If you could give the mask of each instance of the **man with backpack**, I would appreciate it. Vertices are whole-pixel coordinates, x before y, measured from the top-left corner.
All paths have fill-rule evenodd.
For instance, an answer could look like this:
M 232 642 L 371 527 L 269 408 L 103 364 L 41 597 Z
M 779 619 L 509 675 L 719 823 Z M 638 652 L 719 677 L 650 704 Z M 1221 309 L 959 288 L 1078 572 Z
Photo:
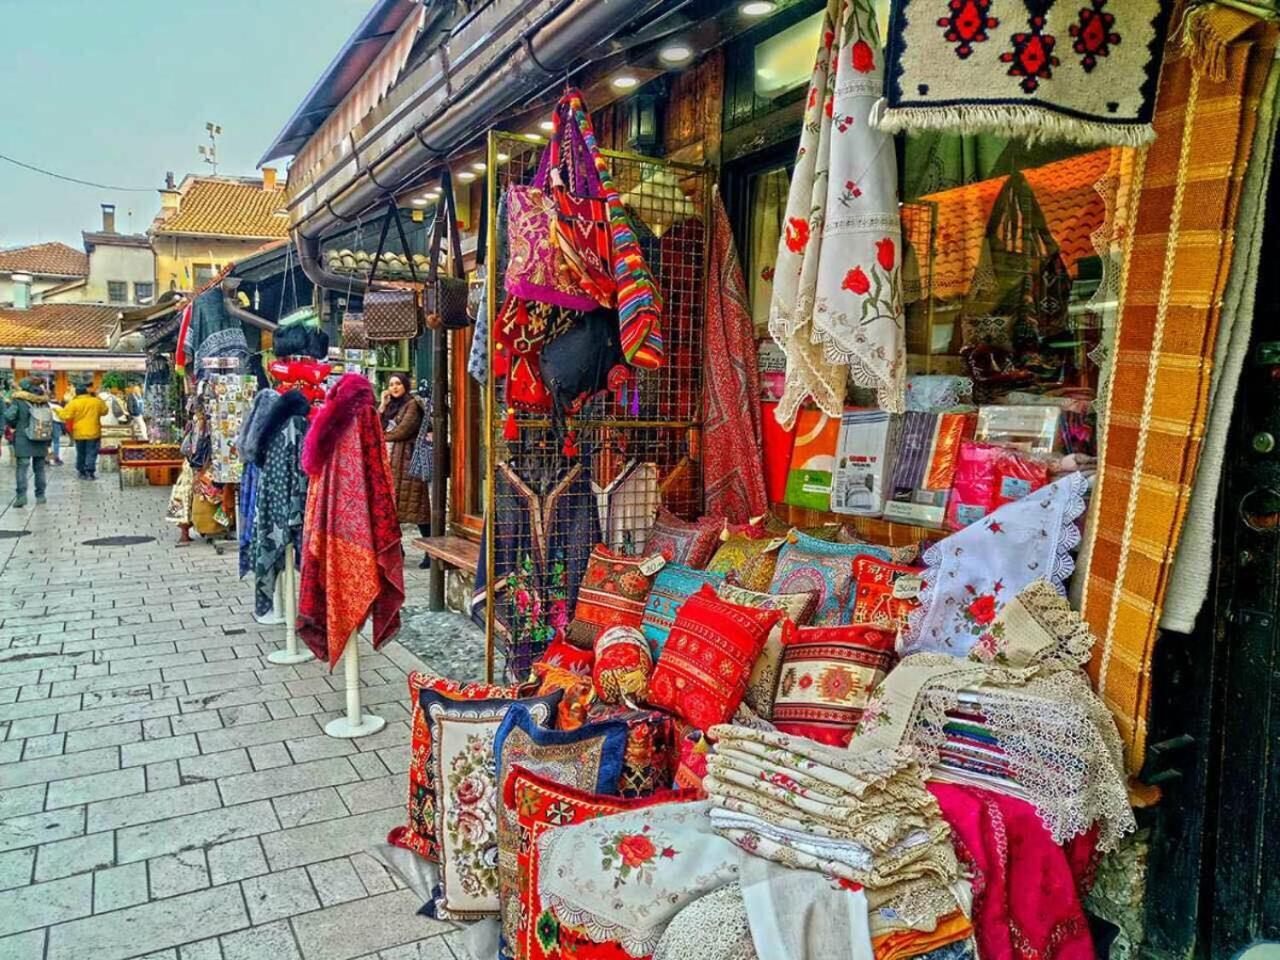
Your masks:
M 53 414 L 42 384 L 29 378 L 21 381 L 19 389 L 13 393 L 4 411 L 4 422 L 14 429 L 13 448 L 16 458 L 16 495 L 13 506 L 20 508 L 27 505 L 28 471 L 34 473 L 36 503 L 46 504 L 46 459 L 53 434 Z

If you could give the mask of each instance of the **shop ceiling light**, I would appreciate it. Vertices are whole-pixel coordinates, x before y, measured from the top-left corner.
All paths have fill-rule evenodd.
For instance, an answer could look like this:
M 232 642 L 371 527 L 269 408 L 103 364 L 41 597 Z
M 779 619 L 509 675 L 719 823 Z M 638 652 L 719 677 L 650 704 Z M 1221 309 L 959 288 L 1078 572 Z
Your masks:
M 503 152 L 499 152 L 496 156 L 499 163 L 507 163 L 510 159 L 510 155 Z
M 459 172 L 457 175 L 458 179 L 464 182 L 470 182 L 475 180 L 477 176 L 474 172 L 467 170 Z
M 761 17 L 766 16 L 774 12 L 776 5 L 772 0 L 751 0 L 739 6 L 739 12 L 743 15 L 749 17 Z
M 544 120 L 539 123 L 539 127 L 542 131 L 551 132 L 554 130 L 554 123 L 550 120 Z
M 662 48 L 659 52 L 659 57 L 664 63 L 675 64 L 682 63 L 692 58 L 693 54 L 692 48 L 686 44 L 682 43 L 674 43 Z
M 486 163 L 482 161 L 478 161 L 471 164 L 472 169 L 478 173 L 482 173 L 486 171 L 487 167 Z M 502 159 L 501 154 L 499 159 Z
M 412 204 L 415 206 L 425 206 L 434 198 L 425 196 L 412 199 Z
M 633 89 L 639 85 L 639 80 L 633 75 L 624 73 L 614 76 L 611 81 L 612 86 L 618 89 L 623 90 Z

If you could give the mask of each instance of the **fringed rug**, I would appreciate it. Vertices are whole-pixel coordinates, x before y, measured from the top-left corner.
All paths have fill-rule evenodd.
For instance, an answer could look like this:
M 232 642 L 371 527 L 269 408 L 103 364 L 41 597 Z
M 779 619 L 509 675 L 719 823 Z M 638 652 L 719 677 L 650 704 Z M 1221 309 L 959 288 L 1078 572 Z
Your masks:
M 1068 140 L 1088 144 L 1140 145 L 1150 141 L 1158 73 L 1171 3 L 1160 0 L 896 0 L 890 20 L 885 110 L 877 121 L 887 131 L 934 129 L 961 133 L 994 132 L 1006 136 Z
M 1168 40 L 1154 125 L 1157 140 L 1139 159 L 1136 196 L 1114 343 L 1108 401 L 1099 428 L 1101 462 L 1081 564 L 1088 571 L 1081 597 L 1081 611 L 1098 640 L 1088 671 L 1121 730 L 1129 772 L 1138 772 L 1145 756 L 1153 647 L 1204 434 L 1221 303 L 1230 268 L 1243 177 L 1252 152 L 1259 103 L 1276 45 L 1276 25 L 1210 2 L 1187 18 L 1188 55 L 1177 36 Z

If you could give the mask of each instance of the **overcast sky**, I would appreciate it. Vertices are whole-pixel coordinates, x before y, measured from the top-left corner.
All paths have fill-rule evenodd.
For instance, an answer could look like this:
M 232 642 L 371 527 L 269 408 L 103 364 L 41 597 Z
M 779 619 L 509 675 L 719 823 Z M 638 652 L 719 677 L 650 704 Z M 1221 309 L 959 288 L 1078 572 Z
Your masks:
M 100 202 L 116 203 L 118 230 L 144 232 L 157 211 L 165 173 L 210 172 L 196 149 L 206 142 L 205 121 L 221 124 L 218 173 L 255 175 L 255 164 L 332 57 L 372 5 L 372 0 L 0 0 L 4 54 L 0 58 L 0 154 L 69 176 L 115 186 L 145 188 L 144 192 L 111 191 L 63 182 L 0 161 L 0 248 L 57 239 L 79 247 L 81 230 L 100 227 Z

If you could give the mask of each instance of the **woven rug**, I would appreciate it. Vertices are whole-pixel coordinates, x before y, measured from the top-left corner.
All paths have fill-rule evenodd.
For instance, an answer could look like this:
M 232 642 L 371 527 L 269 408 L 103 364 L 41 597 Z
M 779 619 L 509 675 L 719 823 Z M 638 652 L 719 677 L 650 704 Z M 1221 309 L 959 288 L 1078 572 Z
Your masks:
M 1139 146 L 1151 140 L 1156 84 L 1171 3 L 1150 0 L 896 0 L 890 17 L 886 107 L 877 122 L 887 131 L 934 129 L 961 133 L 994 132 L 1005 136 L 1062 139 L 1083 143 Z
M 1099 430 L 1101 460 L 1081 565 L 1089 571 L 1081 595 L 1082 613 L 1098 639 L 1088 671 L 1120 728 L 1130 772 L 1140 770 L 1145 754 L 1153 646 L 1204 434 L 1218 321 L 1233 254 L 1234 229 L 1244 173 L 1252 150 L 1259 101 L 1276 44 L 1276 26 L 1211 3 L 1188 17 L 1187 29 L 1200 37 L 1213 32 L 1220 38 L 1212 57 L 1185 54 L 1178 36 L 1167 41 L 1154 126 L 1157 140 L 1138 160 L 1136 196 L 1113 349 L 1108 401 Z
M 1215 354 L 1206 434 L 1183 531 L 1178 543 L 1166 602 L 1160 621 L 1160 628 L 1190 634 L 1209 591 L 1214 560 L 1214 527 L 1222 468 L 1237 389 L 1251 338 L 1266 209 L 1267 191 L 1274 159 L 1277 131 L 1277 95 L 1280 90 L 1280 62 L 1273 61 L 1259 107 L 1252 154 L 1244 179 L 1235 236 L 1235 251 L 1224 298 Z

